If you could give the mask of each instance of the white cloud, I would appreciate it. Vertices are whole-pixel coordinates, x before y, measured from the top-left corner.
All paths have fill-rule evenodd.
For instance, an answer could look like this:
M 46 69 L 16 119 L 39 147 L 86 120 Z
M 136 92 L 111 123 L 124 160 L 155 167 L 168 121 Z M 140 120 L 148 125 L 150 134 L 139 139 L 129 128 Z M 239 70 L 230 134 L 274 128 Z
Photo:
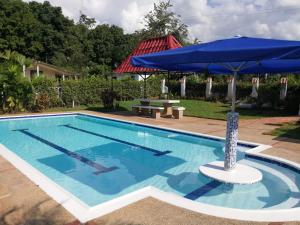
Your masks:
M 191 40 L 196 37 L 200 40 L 205 41 L 229 37 L 238 35 L 290 39 L 300 39 L 300 1 L 296 0 L 173 0 L 174 11 L 182 16 L 182 20 L 189 26 L 190 36 Z M 62 7 L 64 14 L 73 19 L 78 21 L 79 11 L 81 11 L 88 16 L 96 18 L 99 23 L 104 23 L 115 24 L 123 27 L 126 32 L 132 32 L 143 27 L 142 21 L 145 14 L 153 9 L 153 2 L 158 2 L 158 0 L 48 0 L 54 5 Z M 38 0 L 40 3 L 44 0 Z

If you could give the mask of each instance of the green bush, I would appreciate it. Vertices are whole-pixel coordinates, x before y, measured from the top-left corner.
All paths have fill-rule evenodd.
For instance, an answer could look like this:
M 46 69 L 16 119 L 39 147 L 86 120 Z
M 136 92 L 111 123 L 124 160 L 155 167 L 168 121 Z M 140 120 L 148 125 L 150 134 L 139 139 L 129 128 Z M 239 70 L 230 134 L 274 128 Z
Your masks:
M 279 106 L 280 101 L 279 96 L 280 98 L 280 84 L 277 82 L 272 82 L 270 83 L 260 84 L 260 86 L 258 90 L 258 105 L 262 105 L 264 103 L 269 103 L 275 108 Z
M 191 82 L 188 80 L 186 84 L 186 94 L 187 98 L 193 99 L 204 98 L 205 96 L 205 92 L 206 84 L 205 82 L 197 83 Z
M 113 90 L 117 92 L 119 100 L 125 101 L 128 100 L 133 100 L 133 99 L 141 97 L 141 93 L 142 89 L 141 90 L 143 83 L 130 79 L 126 79 L 121 81 L 117 80 L 113 80 Z
M 0 76 L 0 86 L 1 100 L 2 110 L 5 114 L 5 112 L 15 113 L 13 112 L 23 111 L 28 108 L 29 108 L 32 103 L 33 95 L 33 91 L 31 83 L 25 78 L 21 76 L 20 69 L 16 66 L 10 66 L 10 67 L 1 71 Z
M 42 76 L 40 76 L 32 80 L 32 84 L 35 96 L 35 104 L 37 104 L 40 102 L 45 102 L 45 99 L 47 99 L 48 103 L 43 103 L 40 107 L 39 105 L 35 106 L 37 108 L 46 109 L 48 108 L 62 106 L 62 102 L 60 96 L 59 89 L 57 88 L 56 81 Z
M 160 89 L 161 83 L 161 77 L 151 77 L 147 79 L 147 93 L 149 97 L 159 97 L 161 93 L 161 87 Z M 140 81 L 141 85 L 143 85 L 142 82 L 144 81 Z M 142 93 L 141 92 L 140 97 L 142 97 Z
M 295 83 L 293 84 L 288 86 L 287 95 L 287 96 L 284 102 L 283 103 L 285 107 L 288 111 L 289 112 L 293 114 L 298 114 L 299 107 L 300 101 L 300 84 L 295 84 Z
M 39 93 L 41 94 L 37 94 L 35 98 L 35 101 L 32 107 L 31 106 L 31 111 L 36 112 L 41 112 L 49 108 L 50 108 L 51 104 L 50 103 L 51 101 L 49 95 L 44 93 Z
M 238 82 L 237 84 L 237 88 L 236 93 L 237 99 L 243 100 L 244 99 L 249 98 L 250 95 L 252 91 L 252 83 L 248 82 Z M 226 90 L 227 92 L 227 89 Z
M 101 94 L 101 99 L 104 107 L 107 108 L 111 108 L 115 109 L 117 106 L 117 102 L 118 94 L 117 92 L 110 89 L 106 89 L 108 90 L 104 90 Z
M 61 85 L 62 91 L 62 99 L 64 103 L 68 106 L 71 106 L 73 101 L 76 103 L 74 104 L 83 105 L 95 104 L 100 103 L 101 95 L 102 92 L 110 87 L 108 81 L 102 78 L 91 76 L 93 77 L 86 78 L 79 80 L 71 80 L 63 81 Z
M 64 105 L 68 106 L 72 106 L 72 103 L 73 101 L 79 104 L 83 104 L 79 101 L 80 90 L 79 85 L 80 87 L 80 83 L 79 81 L 71 80 L 66 80 L 68 81 L 63 81 L 61 84 L 61 97 L 64 104 Z

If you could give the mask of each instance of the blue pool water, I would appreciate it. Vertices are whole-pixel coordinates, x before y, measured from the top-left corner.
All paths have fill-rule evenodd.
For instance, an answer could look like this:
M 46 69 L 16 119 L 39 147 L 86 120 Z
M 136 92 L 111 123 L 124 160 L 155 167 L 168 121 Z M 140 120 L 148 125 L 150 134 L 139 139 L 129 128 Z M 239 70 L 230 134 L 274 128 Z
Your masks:
M 274 208 L 279 209 L 300 207 L 300 172 L 279 165 L 245 157 L 243 152 L 252 147 L 239 145 L 238 159 L 243 163 L 253 166 L 261 170 L 263 174 L 263 181 L 250 185 L 225 185 L 201 175 L 198 171 L 199 166 L 215 160 L 223 160 L 224 154 L 224 145 L 223 141 L 137 125 L 129 123 L 125 123 L 83 115 L 73 114 L 64 116 L 31 118 L 0 121 L 0 142 L 8 148 L 59 185 L 91 207 L 147 186 L 153 186 L 167 192 L 171 192 L 195 201 L 226 207 L 245 209 L 255 209 Z

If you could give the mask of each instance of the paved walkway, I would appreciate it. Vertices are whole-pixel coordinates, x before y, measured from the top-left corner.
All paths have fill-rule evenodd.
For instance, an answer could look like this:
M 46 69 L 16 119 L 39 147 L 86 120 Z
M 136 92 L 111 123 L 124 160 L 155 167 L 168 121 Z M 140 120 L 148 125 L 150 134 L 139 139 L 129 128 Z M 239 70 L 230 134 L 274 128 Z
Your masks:
M 26 219 L 27 224 L 68 224 L 76 225 L 81 224 L 74 217 L 61 207 L 8 162 L 0 156 L 0 224 L 10 224 L 8 225 L 23 224 Z M 91 225 L 157 225 L 162 224 L 167 225 L 171 225 L 232 224 L 269 224 L 267 223 L 262 223 L 244 222 L 213 217 L 193 212 L 167 204 L 151 198 L 148 198 L 123 208 L 89 223 Z M 286 118 L 272 118 L 252 120 L 241 120 L 239 132 L 241 140 L 252 141 L 273 146 L 264 153 L 285 158 L 295 162 L 300 163 L 300 141 L 286 138 L 276 138 L 272 136 L 262 134 L 270 131 L 276 127 L 278 123 L 298 120 L 300 117 L 288 117 Z M 225 135 L 226 123 L 223 121 L 186 117 L 182 120 L 162 119 L 155 120 L 150 118 L 135 117 L 130 114 L 108 114 L 89 112 L 93 114 L 145 123 L 162 127 L 167 127 L 186 130 L 224 137 Z M 295 222 L 283 224 L 300 224 Z M 271 223 L 273 225 L 284 223 Z M 47 223 L 44 220 L 52 221 Z

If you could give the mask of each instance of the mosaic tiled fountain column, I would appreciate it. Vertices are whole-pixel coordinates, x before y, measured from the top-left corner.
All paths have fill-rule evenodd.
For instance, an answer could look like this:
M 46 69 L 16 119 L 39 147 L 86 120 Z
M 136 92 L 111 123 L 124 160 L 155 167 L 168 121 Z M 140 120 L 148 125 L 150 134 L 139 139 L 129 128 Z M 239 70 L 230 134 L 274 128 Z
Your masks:
M 227 172 L 235 168 L 236 162 L 237 149 L 238 135 L 238 123 L 239 117 L 238 113 L 233 112 L 229 112 L 227 115 L 227 123 L 226 140 L 225 153 L 224 168 Z
M 234 74 L 232 81 L 232 111 L 227 114 L 227 121 L 226 140 L 225 153 L 224 166 L 224 170 L 226 171 L 230 171 L 234 169 L 236 165 L 237 148 L 238 136 L 238 123 L 239 117 L 238 113 L 235 112 L 236 92 L 236 87 L 237 71 L 235 71 Z

